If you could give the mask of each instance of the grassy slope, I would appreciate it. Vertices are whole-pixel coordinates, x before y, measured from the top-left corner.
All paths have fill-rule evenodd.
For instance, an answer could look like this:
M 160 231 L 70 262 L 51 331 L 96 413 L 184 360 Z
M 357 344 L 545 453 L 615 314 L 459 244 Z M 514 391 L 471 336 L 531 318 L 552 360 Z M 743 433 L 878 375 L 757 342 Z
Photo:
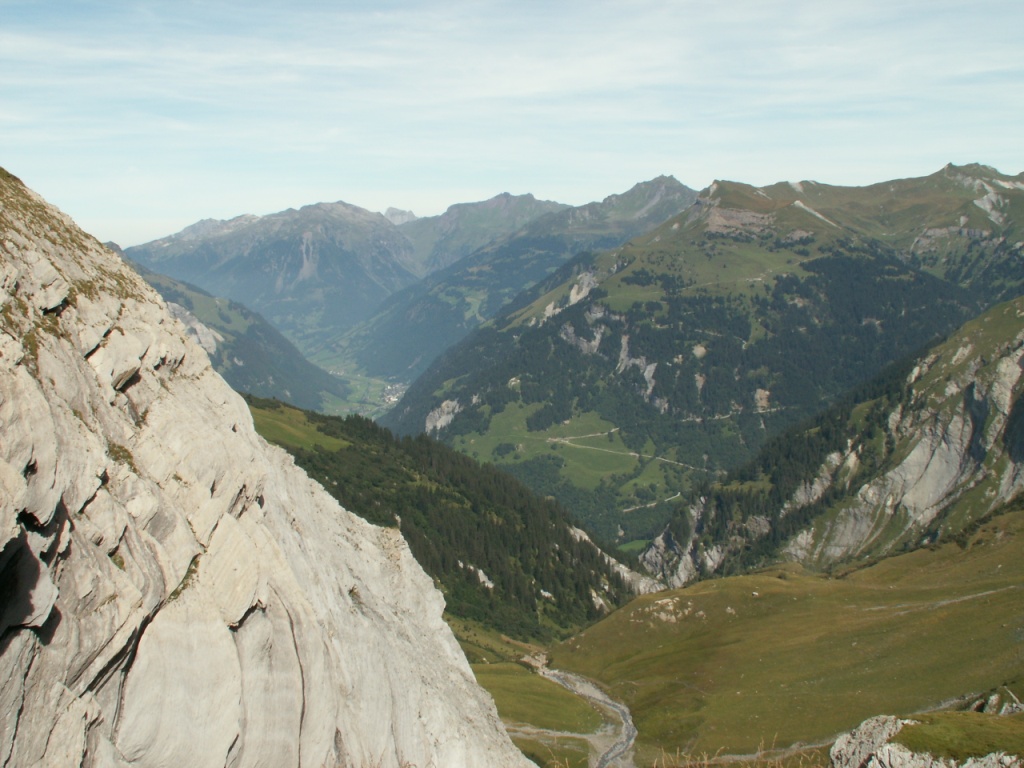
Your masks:
M 519 665 L 506 663 L 495 665 L 473 667 L 477 680 L 493 697 L 503 721 L 513 729 L 524 724 L 530 727 L 557 732 L 558 736 L 552 734 L 532 735 L 528 729 L 521 735 L 512 734 L 513 741 L 528 756 L 536 762 L 556 768 L 586 768 L 589 748 L 586 742 L 568 735 L 594 733 L 605 723 L 600 714 L 586 702 L 555 683 L 539 676 Z
M 1018 696 L 1024 693 L 1024 512 L 1015 511 L 991 522 L 974 535 L 965 550 L 954 544 L 889 559 L 840 579 L 827 579 L 789 567 L 752 575 L 704 582 L 683 590 L 641 598 L 553 651 L 553 664 L 598 679 L 632 708 L 643 746 L 650 750 L 745 754 L 764 746 L 822 742 L 878 713 L 906 714 L 932 708 L 957 697 L 1010 682 Z
M 326 435 L 316 429 L 316 425 L 310 422 L 301 410 L 283 404 L 278 410 L 266 409 L 250 406 L 257 432 L 270 442 L 288 448 L 298 448 L 312 450 L 319 446 L 330 451 L 335 451 L 345 446 L 347 443 L 337 438 Z
M 998 752 L 1020 756 L 1024 754 L 1024 713 L 1001 717 L 996 717 L 976 712 L 941 712 L 913 718 L 919 722 L 904 727 L 893 740 L 916 752 L 927 752 L 936 757 L 948 758 L 962 763 L 966 759 Z
M 604 720 L 589 703 L 570 694 L 562 687 L 534 674 L 515 662 L 525 655 L 538 653 L 542 648 L 512 640 L 476 622 L 446 614 L 444 618 L 457 638 L 470 663 L 478 681 L 493 697 L 503 722 L 514 729 L 519 728 L 522 735 L 513 735 L 513 740 L 521 750 L 541 765 L 550 765 L 554 768 L 587 768 L 589 748 L 584 740 L 573 735 L 591 733 L 604 726 Z M 548 733 L 527 735 L 530 728 L 557 731 L 558 735 Z
M 580 733 L 592 732 L 602 725 L 602 719 L 595 709 L 561 686 L 537 675 L 516 663 L 505 663 L 488 665 L 476 665 L 474 669 L 477 679 L 492 695 L 504 719 L 513 722 L 527 722 L 538 727 L 553 730 Z

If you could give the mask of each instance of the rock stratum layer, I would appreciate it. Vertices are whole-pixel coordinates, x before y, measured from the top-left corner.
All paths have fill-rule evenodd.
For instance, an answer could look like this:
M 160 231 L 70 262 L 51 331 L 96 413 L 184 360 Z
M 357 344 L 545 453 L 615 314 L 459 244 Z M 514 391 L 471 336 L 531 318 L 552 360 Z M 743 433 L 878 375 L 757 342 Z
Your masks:
M 1024 488 L 1024 298 L 1017 298 L 990 309 L 918 359 L 904 382 L 904 393 L 894 406 L 864 401 L 860 406 L 886 408 L 876 430 L 867 429 L 851 436 L 845 448 L 831 453 L 817 470 L 786 500 L 779 517 L 818 505 L 826 508 L 788 540 L 780 553 L 789 559 L 820 570 L 840 563 L 887 556 L 956 535 L 1020 498 Z M 668 530 L 657 537 L 640 558 L 645 567 L 671 587 L 679 587 L 716 568 L 743 543 L 769 534 L 769 519 L 753 517 L 745 523 L 751 535 L 711 547 L 699 548 L 696 522 L 708 514 L 703 502 L 688 509 L 692 522 L 688 540 L 679 543 Z M 887 445 L 881 457 L 876 445 Z
M 0 765 L 171 766 L 528 766 L 511 743 L 441 616 L 444 602 L 395 530 L 376 528 L 342 509 L 283 454 L 256 436 L 245 404 L 222 380 L 155 293 L 115 256 L 11 176 L 0 170 L 0 742 Z

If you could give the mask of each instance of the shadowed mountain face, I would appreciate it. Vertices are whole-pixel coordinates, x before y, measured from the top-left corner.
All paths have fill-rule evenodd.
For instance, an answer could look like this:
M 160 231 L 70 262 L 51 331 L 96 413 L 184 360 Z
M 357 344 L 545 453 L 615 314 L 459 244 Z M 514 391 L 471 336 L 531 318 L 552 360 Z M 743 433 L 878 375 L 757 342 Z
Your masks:
M 275 398 L 303 408 L 332 413 L 350 394 L 350 388 L 344 381 L 309 362 L 290 341 L 260 315 L 237 302 L 213 296 L 193 286 L 135 265 L 143 278 L 162 295 L 173 315 L 185 325 L 191 337 L 204 348 L 215 368 L 236 391 L 262 397 Z
M 419 218 L 400 224 L 399 228 L 412 244 L 418 274 L 427 275 L 449 266 L 482 247 L 506 235 L 517 231 L 539 217 L 570 207 L 564 204 L 550 201 L 539 201 L 529 194 L 517 196 L 504 193 L 486 201 L 453 205 L 441 216 Z
M 195 285 L 212 294 L 234 300 L 259 311 L 306 353 L 322 344 L 322 340 L 367 318 L 387 296 L 412 284 L 437 265 L 450 263 L 534 218 L 565 206 L 560 204 L 504 194 L 484 202 L 454 206 L 441 216 L 407 220 L 398 227 L 384 216 L 342 202 L 317 204 L 265 216 L 244 215 L 227 221 L 205 220 L 169 237 L 124 250 L 127 257 L 155 271 Z
M 835 398 L 999 301 L 1020 294 L 1024 281 L 1021 232 L 1024 178 L 1007 176 L 985 166 L 948 167 L 930 176 L 853 189 L 805 182 L 758 188 L 732 182 L 715 182 L 687 211 L 619 249 L 581 256 L 513 301 L 495 321 L 449 350 L 417 381 L 383 422 L 401 432 L 432 431 L 454 446 L 505 465 L 538 491 L 557 496 L 603 535 L 647 539 L 661 528 L 676 496 L 705 474 L 742 465 L 773 434 L 820 411 Z
M 415 281 L 412 246 L 385 217 L 341 202 L 319 204 L 262 217 L 246 216 L 223 222 L 202 222 L 167 238 L 124 250 L 127 257 L 149 268 L 257 309 L 302 348 L 332 329 L 350 326 L 369 314 L 385 297 Z
M 630 239 L 647 232 L 688 207 L 696 199 L 696 193 L 669 176 L 638 184 L 624 193 L 579 207 L 565 208 L 535 218 L 513 232 L 477 250 L 422 281 L 391 296 L 370 319 L 332 341 L 316 353 L 316 359 L 328 368 L 355 366 L 373 376 L 408 382 L 424 371 L 436 356 L 494 315 L 508 301 L 533 284 L 546 277 L 580 252 L 618 247 Z M 402 226 L 407 235 L 424 220 Z

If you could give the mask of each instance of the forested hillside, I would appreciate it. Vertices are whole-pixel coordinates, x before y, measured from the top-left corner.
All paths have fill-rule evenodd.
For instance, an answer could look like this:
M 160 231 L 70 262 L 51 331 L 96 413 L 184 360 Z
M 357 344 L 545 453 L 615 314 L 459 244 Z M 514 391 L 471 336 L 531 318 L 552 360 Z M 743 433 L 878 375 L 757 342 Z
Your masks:
M 761 188 L 730 182 L 715 183 L 688 211 L 619 249 L 580 257 L 506 307 L 499 318 L 445 354 L 411 388 L 383 423 L 402 433 L 429 430 L 466 453 L 502 463 L 539 492 L 555 494 L 603 536 L 624 541 L 649 539 L 669 515 L 670 501 L 710 476 L 743 465 L 773 435 L 820 412 L 844 393 L 957 327 L 995 302 L 1018 294 L 1024 284 L 1019 229 L 1024 182 L 983 166 L 948 167 L 931 176 L 858 188 L 839 188 L 805 182 Z
M 551 212 L 533 219 L 515 231 L 501 236 L 420 282 L 390 296 L 368 321 L 336 338 L 314 357 L 328 368 L 355 366 L 370 375 L 408 383 L 422 373 L 439 354 L 493 316 L 522 290 L 543 279 L 580 252 L 612 248 L 650 230 L 691 205 L 697 193 L 670 177 L 658 177 L 598 202 Z M 420 222 L 403 225 L 402 231 L 408 233 Z
M 548 638 L 569 632 L 624 601 L 629 592 L 595 546 L 573 534 L 567 512 L 555 502 L 540 497 L 508 475 L 487 464 L 481 464 L 425 436 L 400 439 L 360 415 L 341 418 L 300 411 L 277 402 L 249 398 L 258 431 L 290 451 L 298 463 L 348 509 L 376 524 L 399 527 L 418 561 L 444 591 L 448 611 L 455 616 L 472 619 L 519 638 Z
M 643 557 L 649 567 L 670 582 L 681 583 L 701 574 L 740 572 L 782 557 L 825 569 L 942 541 L 958 541 L 1018 498 L 1022 487 L 1020 464 L 1024 458 L 1024 387 L 1021 382 L 1021 361 L 1024 355 L 1024 298 L 993 308 L 926 352 L 889 369 L 812 420 L 769 441 L 755 459 L 718 481 L 702 483 L 682 499 L 666 532 Z

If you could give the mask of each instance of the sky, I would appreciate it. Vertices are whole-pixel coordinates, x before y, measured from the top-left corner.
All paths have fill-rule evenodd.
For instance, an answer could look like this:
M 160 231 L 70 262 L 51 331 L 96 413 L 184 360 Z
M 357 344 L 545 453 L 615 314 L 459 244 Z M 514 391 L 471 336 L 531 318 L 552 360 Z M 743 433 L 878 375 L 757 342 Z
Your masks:
M 786 179 L 855 186 L 933 173 L 948 163 L 982 162 L 1012 175 L 1024 171 L 1024 8 L 1023 0 L 732 0 L 720 3 L 685 0 L 497 0 L 451 1 L 275 0 L 0 0 L 0 164 L 98 238 L 128 247 L 173 233 L 201 219 L 268 213 L 336 199 L 379 212 L 393 206 L 424 216 L 441 214 L 450 204 L 483 200 L 506 191 L 580 206 L 666 173 L 697 190 L 723 178 L 762 186 Z

